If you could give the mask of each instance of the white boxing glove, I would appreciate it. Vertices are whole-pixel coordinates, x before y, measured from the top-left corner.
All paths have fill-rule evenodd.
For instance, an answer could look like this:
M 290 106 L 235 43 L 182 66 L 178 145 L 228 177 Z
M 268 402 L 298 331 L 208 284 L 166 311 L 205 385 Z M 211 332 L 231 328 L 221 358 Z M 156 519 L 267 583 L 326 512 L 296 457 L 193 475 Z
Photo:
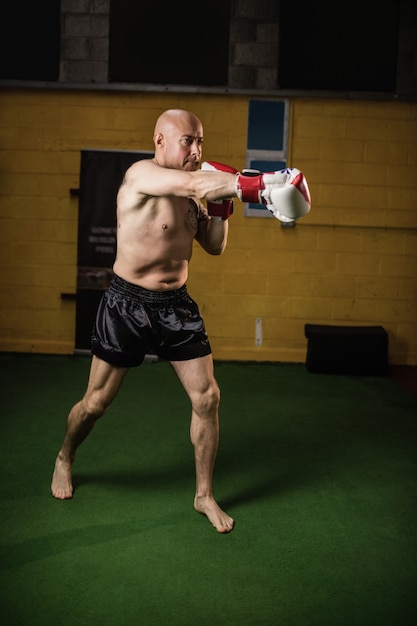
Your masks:
M 287 168 L 280 171 L 263 173 L 256 170 L 244 170 L 237 176 L 237 195 L 241 201 L 258 204 L 264 204 L 269 211 L 279 220 L 283 222 L 291 222 L 309 213 L 311 206 L 311 198 L 306 178 L 301 171 L 295 168 Z

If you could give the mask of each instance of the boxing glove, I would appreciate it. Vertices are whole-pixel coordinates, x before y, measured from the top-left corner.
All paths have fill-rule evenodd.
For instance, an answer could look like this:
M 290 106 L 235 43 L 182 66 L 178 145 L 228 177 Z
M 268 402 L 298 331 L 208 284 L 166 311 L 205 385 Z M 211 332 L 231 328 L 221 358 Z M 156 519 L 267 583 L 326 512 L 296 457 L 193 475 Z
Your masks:
M 227 220 L 233 213 L 234 207 L 233 200 L 228 200 L 208 201 L 207 199 L 207 210 L 209 215 L 215 219 Z
M 225 200 L 207 201 L 207 206 L 208 214 L 215 219 L 222 220 L 226 220 L 233 214 L 234 206 L 232 199 L 223 199 Z M 239 173 L 236 169 L 230 166 L 215 162 L 203 162 L 200 169 L 207 171 L 221 171 L 234 174 Z
M 263 204 L 278 219 L 283 222 L 291 222 L 307 214 L 311 207 L 311 198 L 306 178 L 298 168 L 287 168 L 279 171 L 262 173 L 257 170 L 244 170 L 237 176 L 237 196 L 244 202 Z
M 231 166 L 220 163 L 218 162 L 211 161 L 207 162 L 203 162 L 201 166 L 201 169 L 207 171 L 221 171 L 234 174 L 238 174 L 238 170 Z

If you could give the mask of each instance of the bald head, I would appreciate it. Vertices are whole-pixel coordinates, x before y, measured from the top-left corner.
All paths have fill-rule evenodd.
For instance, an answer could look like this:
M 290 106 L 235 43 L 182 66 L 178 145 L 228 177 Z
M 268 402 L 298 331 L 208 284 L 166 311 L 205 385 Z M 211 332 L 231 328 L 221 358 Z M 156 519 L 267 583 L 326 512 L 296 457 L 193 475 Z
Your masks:
M 195 170 L 198 166 L 201 160 L 203 137 L 203 127 L 201 122 L 195 114 L 189 111 L 181 109 L 170 109 L 163 112 L 159 117 L 156 122 L 153 138 L 155 146 L 155 155 L 154 160 L 160 165 L 171 168 L 182 169 Z
M 167 134 L 173 129 L 177 129 L 186 126 L 203 128 L 201 122 L 196 115 L 189 111 L 181 109 L 170 109 L 163 112 L 158 118 L 155 125 L 154 138 L 157 133 Z

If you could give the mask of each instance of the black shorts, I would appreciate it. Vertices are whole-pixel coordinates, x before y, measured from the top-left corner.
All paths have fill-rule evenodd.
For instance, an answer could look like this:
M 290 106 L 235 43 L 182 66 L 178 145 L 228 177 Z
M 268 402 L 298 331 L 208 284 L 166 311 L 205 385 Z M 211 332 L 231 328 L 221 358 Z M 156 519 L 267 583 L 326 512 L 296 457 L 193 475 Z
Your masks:
M 98 308 L 91 344 L 92 353 L 103 360 L 120 367 L 131 367 L 141 365 L 146 354 L 155 354 L 161 358 L 171 361 L 184 361 L 211 354 L 211 348 L 200 312 L 196 303 L 188 294 L 186 285 L 176 290 L 159 292 L 148 290 L 128 282 L 115 275 L 109 288 L 103 296 Z

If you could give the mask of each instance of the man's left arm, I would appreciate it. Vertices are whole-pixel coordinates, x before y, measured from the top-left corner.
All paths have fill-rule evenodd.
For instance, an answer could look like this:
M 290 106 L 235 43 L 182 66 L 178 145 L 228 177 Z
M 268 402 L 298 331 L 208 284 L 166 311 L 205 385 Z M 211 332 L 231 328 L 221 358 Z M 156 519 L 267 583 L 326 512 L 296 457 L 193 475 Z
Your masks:
M 195 238 L 204 250 L 211 255 L 218 255 L 222 254 L 226 247 L 228 234 L 228 223 L 227 218 L 223 218 L 218 215 L 212 215 L 210 205 L 233 201 L 225 200 L 214 203 L 207 201 L 207 208 L 199 203 L 198 216 L 198 229 Z

